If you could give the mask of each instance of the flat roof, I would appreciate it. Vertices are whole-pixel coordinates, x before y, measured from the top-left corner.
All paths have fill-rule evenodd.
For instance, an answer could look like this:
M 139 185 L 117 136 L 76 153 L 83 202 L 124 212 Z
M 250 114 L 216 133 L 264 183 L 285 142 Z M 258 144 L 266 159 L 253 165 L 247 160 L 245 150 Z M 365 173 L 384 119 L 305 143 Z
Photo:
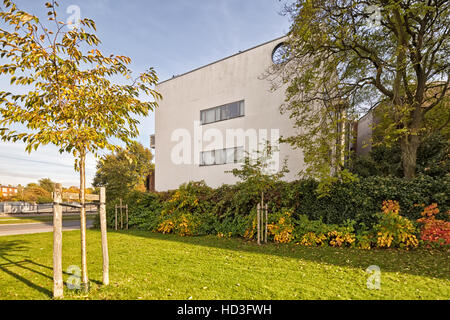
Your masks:
M 250 48 L 243 51 L 240 51 L 237 53 L 226 57 L 215 61 L 205 65 L 189 71 L 165 80 L 158 83 L 156 84 L 158 85 L 172 80 L 183 76 L 196 71 L 207 67 L 225 60 L 231 58 L 249 51 L 259 47 L 267 44 L 281 39 L 286 37 L 286 35 L 285 35 L 269 41 L 268 41 Z

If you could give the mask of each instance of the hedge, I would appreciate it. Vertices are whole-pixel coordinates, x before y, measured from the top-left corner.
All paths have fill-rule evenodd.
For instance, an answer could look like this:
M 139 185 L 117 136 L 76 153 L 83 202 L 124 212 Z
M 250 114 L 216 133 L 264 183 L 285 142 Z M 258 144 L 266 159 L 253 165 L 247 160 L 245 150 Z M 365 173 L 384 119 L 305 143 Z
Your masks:
M 297 219 L 300 215 L 305 215 L 312 220 L 320 220 L 328 224 L 344 224 L 348 220 L 355 220 L 355 229 L 374 225 L 376 221 L 376 213 L 380 212 L 381 205 L 384 200 L 396 200 L 400 203 L 401 215 L 413 221 L 418 219 L 423 208 L 417 205 L 425 204 L 438 203 L 441 213 L 449 211 L 450 177 L 421 176 L 411 181 L 400 178 L 374 176 L 350 183 L 335 183 L 332 187 L 329 196 L 321 197 L 316 194 L 317 182 L 310 180 L 299 180 L 292 182 L 277 182 L 270 186 L 269 191 L 264 195 L 269 207 L 269 212 L 278 212 L 285 208 L 293 211 L 293 218 Z M 199 205 L 183 210 L 197 216 L 199 234 L 214 233 L 232 234 L 241 235 L 246 224 L 254 218 L 256 205 L 260 200 L 260 195 L 252 186 L 244 182 L 233 185 L 224 185 L 216 189 L 209 188 L 203 182 L 193 182 L 172 191 L 156 193 L 149 193 L 133 192 L 125 201 L 129 207 L 129 227 L 146 230 L 155 230 L 161 221 L 162 212 L 176 192 L 186 195 L 191 195 L 198 199 Z M 107 206 L 109 227 L 114 227 L 114 205 L 117 201 L 110 201 Z

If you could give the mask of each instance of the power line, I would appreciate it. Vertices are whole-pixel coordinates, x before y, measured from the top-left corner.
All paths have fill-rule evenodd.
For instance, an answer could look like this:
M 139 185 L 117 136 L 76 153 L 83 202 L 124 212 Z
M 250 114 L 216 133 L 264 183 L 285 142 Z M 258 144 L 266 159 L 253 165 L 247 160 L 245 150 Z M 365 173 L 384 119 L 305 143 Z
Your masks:
M 3 158 L 11 160 L 22 161 L 31 162 L 35 163 L 51 165 L 55 166 L 59 166 L 68 168 L 72 168 L 73 166 L 60 163 L 53 162 L 40 160 L 35 160 L 17 157 L 10 156 L 4 155 L 0 155 L 0 158 Z

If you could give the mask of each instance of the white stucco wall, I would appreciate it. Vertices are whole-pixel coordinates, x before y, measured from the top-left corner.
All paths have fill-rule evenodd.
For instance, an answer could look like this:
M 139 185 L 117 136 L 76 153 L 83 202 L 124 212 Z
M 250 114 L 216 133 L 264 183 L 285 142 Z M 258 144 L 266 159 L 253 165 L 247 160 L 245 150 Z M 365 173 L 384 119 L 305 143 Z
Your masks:
M 279 129 L 280 136 L 288 136 L 295 133 L 291 121 L 287 115 L 280 115 L 279 108 L 284 100 L 285 93 L 283 88 L 272 93 L 269 81 L 261 78 L 263 74 L 271 64 L 272 51 L 282 40 L 278 39 L 164 82 L 157 85 L 157 90 L 162 94 L 163 98 L 155 112 L 155 187 L 157 191 L 162 191 L 176 188 L 181 184 L 186 182 L 203 180 L 212 187 L 217 187 L 224 183 L 232 184 L 237 181 L 233 175 L 225 172 L 241 165 L 233 164 L 207 166 L 201 166 L 197 164 L 174 164 L 171 157 L 172 150 L 180 142 L 171 140 L 172 133 L 176 130 L 182 128 L 187 129 L 194 137 L 194 121 L 200 121 L 200 111 L 206 109 L 245 99 L 245 116 L 201 126 L 203 131 L 213 128 L 220 130 L 225 135 L 226 129 L 267 129 L 270 137 L 270 129 Z M 290 173 L 286 176 L 286 180 L 294 180 L 304 164 L 302 153 L 285 144 L 280 144 L 280 163 L 287 156 Z M 215 148 L 208 148 L 208 143 L 203 141 L 202 150 L 195 150 L 195 154 Z M 194 160 L 194 146 L 191 142 L 191 159 Z

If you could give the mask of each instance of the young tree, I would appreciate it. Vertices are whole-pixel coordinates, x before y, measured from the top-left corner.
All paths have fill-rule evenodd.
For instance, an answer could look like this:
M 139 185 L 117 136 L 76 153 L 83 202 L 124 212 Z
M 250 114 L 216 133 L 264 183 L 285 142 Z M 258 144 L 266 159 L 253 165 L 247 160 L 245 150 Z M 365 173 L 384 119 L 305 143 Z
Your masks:
M 94 21 L 87 19 L 80 20 L 80 27 L 69 29 L 64 21 L 59 20 L 56 11 L 58 4 L 54 1 L 45 4 L 48 9 L 48 27 L 36 16 L 20 10 L 9 0 L 4 0 L 4 9 L 0 14 L 0 19 L 4 21 L 5 28 L 0 28 L 0 56 L 9 62 L 0 65 L 0 74 L 11 76 L 11 84 L 27 86 L 31 90 L 25 94 L 14 94 L 10 92 L 0 92 L 1 107 L 0 134 L 3 140 L 26 142 L 26 150 L 30 152 L 42 145 L 53 144 L 59 147 L 59 151 L 72 153 L 76 159 L 75 166 L 80 175 L 81 233 L 82 279 L 83 289 L 88 290 L 88 281 L 86 259 L 86 215 L 84 206 L 86 185 L 85 176 L 85 160 L 88 153 L 96 154 L 103 149 L 116 150 L 117 146 L 112 142 L 113 138 L 128 143 L 138 135 L 136 116 L 145 116 L 155 107 L 160 96 L 153 88 L 157 81 L 156 73 L 152 68 L 133 79 L 131 70 L 127 66 L 132 61 L 128 57 L 111 55 L 106 57 L 96 47 L 100 42 L 96 35 L 88 32 L 84 28 L 96 30 Z M 12 123 L 20 123 L 27 128 L 26 132 L 18 132 L 9 128 Z M 130 84 L 117 84 L 112 82 L 112 78 L 116 79 L 127 78 Z M 144 102 L 139 99 L 144 94 L 150 96 L 152 101 Z
M 330 136 L 334 138 L 324 127 L 331 128 L 338 122 L 329 119 L 339 114 L 350 115 L 368 105 L 386 101 L 384 111 L 394 123 L 386 129 L 385 138 L 400 141 L 404 176 L 409 179 L 415 176 L 417 150 L 421 142 L 421 136 L 426 129 L 427 123 L 424 119 L 443 101 L 449 90 L 449 65 L 450 2 L 443 0 L 370 0 L 363 1 L 349 0 L 298 0 L 292 5 L 287 7 L 287 13 L 291 15 L 293 21 L 287 43 L 286 62 L 278 66 L 275 74 L 281 75 L 282 83 L 288 84 L 285 111 L 290 113 L 298 128 L 306 128 L 299 135 L 288 140 L 292 145 L 309 150 L 327 145 Z M 337 113 L 334 109 L 342 101 L 349 104 L 344 113 Z M 307 154 L 316 161 L 328 151 Z M 308 139 L 314 131 L 326 131 L 315 139 Z M 448 118 L 442 125 L 448 125 Z M 444 108 L 449 108 L 448 100 Z M 320 106 L 314 110 L 314 104 Z
M 52 201 L 51 193 L 42 187 L 35 184 L 28 184 L 26 188 L 23 189 L 21 193 L 22 199 L 24 201 L 36 203 L 51 203 Z
M 257 197 L 261 196 L 261 199 L 264 200 L 264 195 L 274 184 L 282 179 L 289 171 L 287 164 L 287 159 L 284 159 L 281 167 L 274 170 L 276 166 L 275 160 L 276 161 L 280 159 L 273 159 L 277 155 L 278 147 L 276 146 L 271 146 L 267 141 L 265 145 L 258 150 L 251 152 L 253 153 L 246 152 L 243 162 L 240 168 L 236 168 L 225 172 L 227 173 L 231 173 L 236 177 L 249 186 L 248 195 Z
M 151 163 L 152 157 L 152 153 L 141 144 L 137 142 L 133 142 L 127 149 L 120 149 L 120 150 L 105 156 L 100 159 L 97 164 L 97 171 L 95 175 L 93 185 L 96 187 L 106 186 L 107 199 L 114 199 L 120 197 L 124 197 L 132 190 L 144 186 L 146 178 L 155 166 Z
M 55 183 L 49 178 L 43 178 L 38 181 L 40 187 L 51 193 L 52 191 L 53 193 L 54 189 Z

